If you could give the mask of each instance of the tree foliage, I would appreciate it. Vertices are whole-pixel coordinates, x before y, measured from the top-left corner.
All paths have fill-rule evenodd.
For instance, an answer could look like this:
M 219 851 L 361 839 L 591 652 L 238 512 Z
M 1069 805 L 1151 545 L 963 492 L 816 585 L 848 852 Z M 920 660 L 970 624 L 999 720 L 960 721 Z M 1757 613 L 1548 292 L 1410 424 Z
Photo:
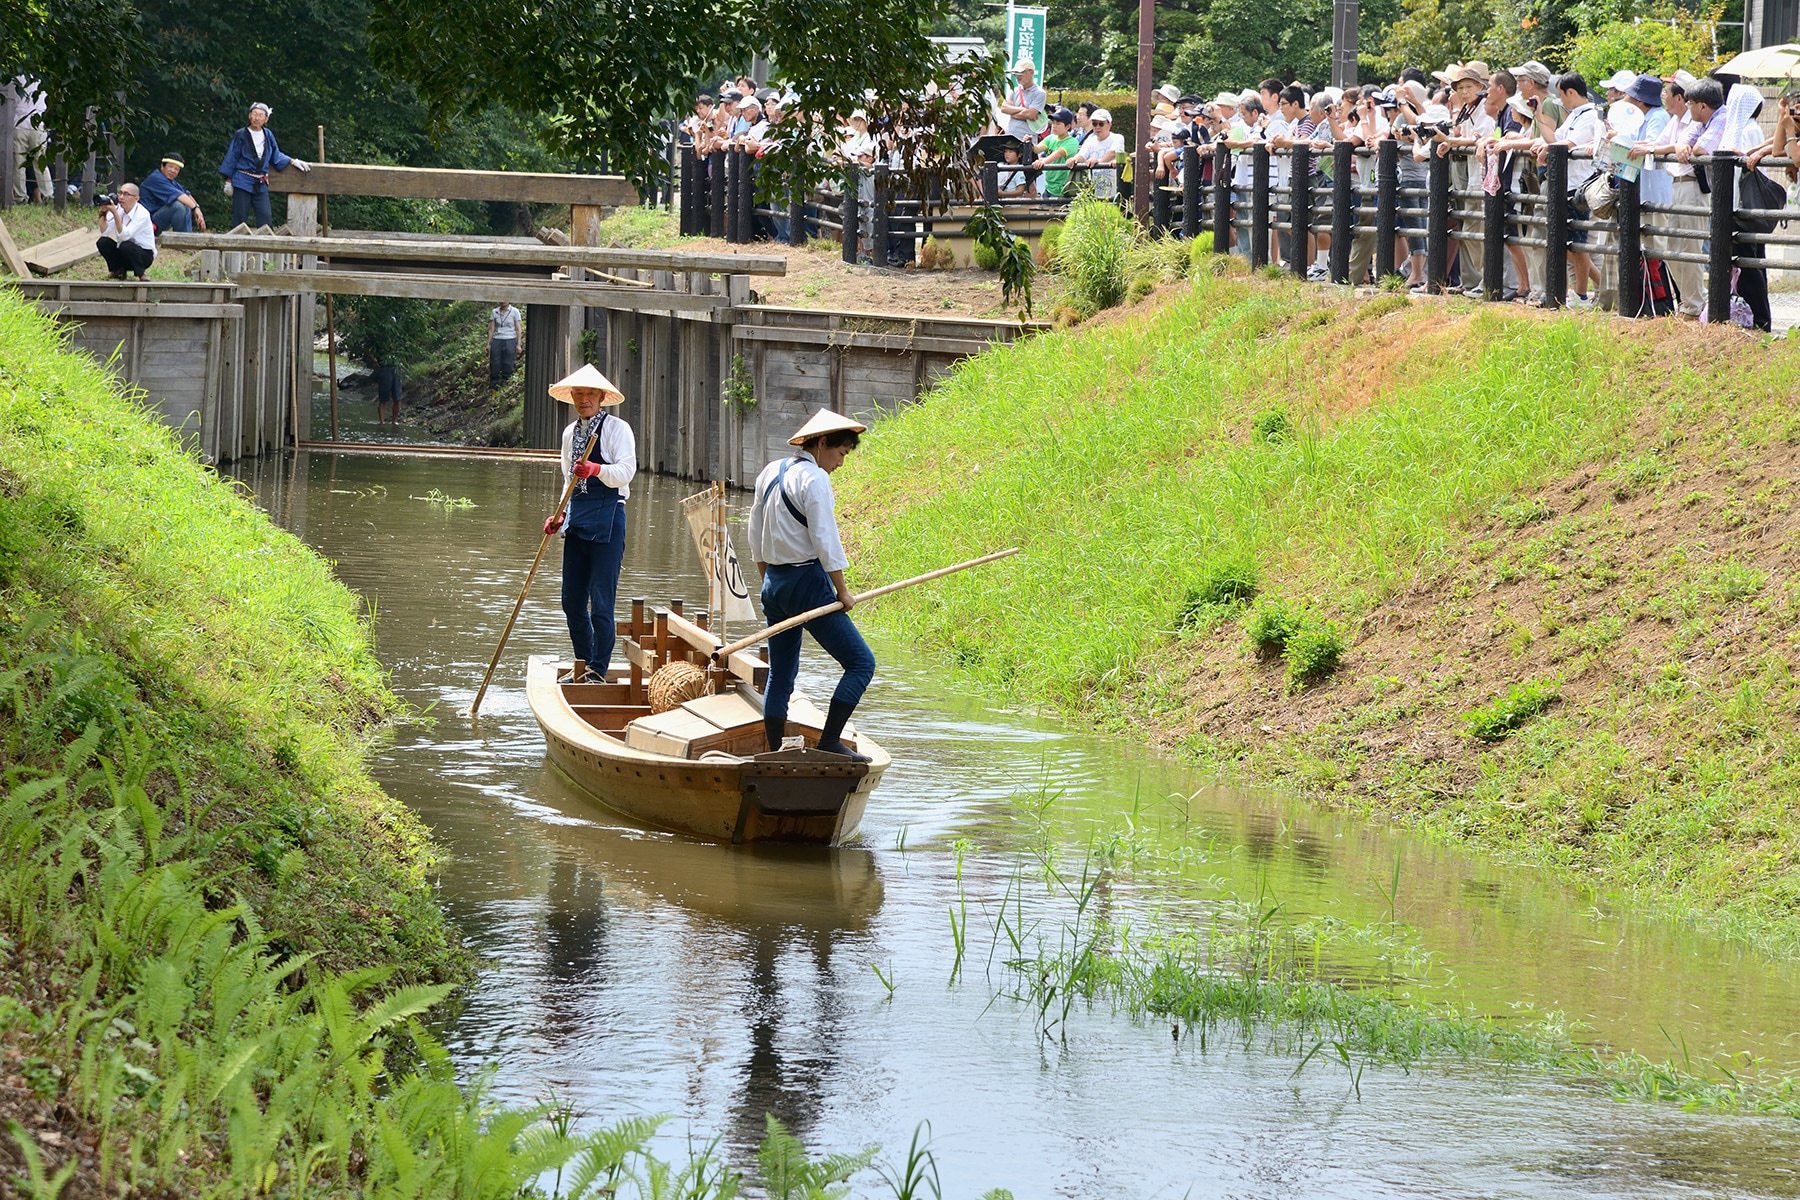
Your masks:
M 84 161 L 90 152 L 105 153 L 109 136 L 127 144 L 132 138 L 136 109 L 129 91 L 120 84 L 135 64 L 145 59 L 145 46 L 138 16 L 131 6 L 111 0 L 0 0 L 0 80 L 22 75 L 38 81 L 48 100 L 43 125 L 72 162 Z
M 375 62 L 413 86 L 429 108 L 431 129 L 442 131 L 499 99 L 518 110 L 543 117 L 547 146 L 566 158 L 593 162 L 606 153 L 614 169 L 640 179 L 653 172 L 661 144 L 655 122 L 689 107 L 691 83 L 765 53 L 777 63 L 780 76 L 799 96 L 799 109 L 833 131 L 850 111 L 867 106 L 869 92 L 887 98 L 922 95 L 934 81 L 946 92 L 929 106 L 957 130 L 979 111 L 982 93 L 999 80 L 992 59 L 953 71 L 928 37 L 944 0 L 775 0 L 760 6 L 730 6 L 710 0 L 546 0 L 524 7 L 512 0 L 471 0 L 448 6 L 437 0 L 391 0 L 373 13 L 371 47 Z M 807 183 L 822 165 L 792 153 L 769 164 L 793 181 Z M 910 128 L 932 124 L 915 111 L 902 122 Z

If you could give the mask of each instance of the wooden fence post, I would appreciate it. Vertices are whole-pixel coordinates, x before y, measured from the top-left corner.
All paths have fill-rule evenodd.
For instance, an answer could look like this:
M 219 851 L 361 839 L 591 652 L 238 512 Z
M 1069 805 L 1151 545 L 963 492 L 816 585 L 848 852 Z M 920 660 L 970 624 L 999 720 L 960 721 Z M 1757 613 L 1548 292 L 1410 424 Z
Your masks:
M 858 260 L 858 243 L 860 232 L 860 172 L 857 165 L 849 164 L 846 170 L 840 217 L 842 229 L 842 256 L 845 263 L 854 265 Z
M 1267 264 L 1270 214 L 1269 177 L 1269 152 L 1267 144 L 1259 141 L 1252 149 L 1252 208 L 1249 262 L 1254 270 Z
M 1499 302 L 1504 296 L 1507 249 L 1506 244 L 1508 207 L 1508 190 L 1503 187 L 1492 192 L 1484 192 L 1483 201 L 1484 216 L 1483 235 L 1483 277 L 1484 299 Z
M 1398 184 L 1398 142 L 1391 138 L 1384 138 L 1378 143 L 1377 158 L 1377 186 L 1375 232 L 1376 240 L 1373 255 L 1376 282 L 1380 281 L 1396 273 L 1395 246 L 1397 231 Z
M 874 266 L 886 268 L 889 263 L 889 229 L 888 192 L 889 168 L 886 163 L 876 163 L 873 174 L 873 194 L 871 212 L 871 257 Z
M 1545 273 L 1544 308 L 1562 308 L 1566 303 L 1568 255 L 1568 145 L 1554 143 L 1549 149 L 1543 194 L 1547 204 Z
M 1428 161 L 1427 214 L 1427 290 L 1433 294 L 1442 294 L 1448 291 L 1449 249 L 1449 159 L 1433 151 Z
M 1311 265 L 1311 228 L 1313 221 L 1312 154 L 1309 146 L 1297 145 L 1291 150 L 1290 169 L 1290 218 L 1291 232 L 1290 269 L 1299 279 L 1304 280 Z
M 1354 189 L 1355 146 L 1347 141 L 1340 141 L 1333 144 L 1332 240 L 1329 252 L 1329 277 L 1335 283 L 1348 285 L 1350 256 L 1356 234 L 1356 196 Z
M 1198 148 L 1190 143 L 1183 148 L 1181 156 L 1182 170 L 1182 237 L 1190 242 L 1198 236 L 1200 228 L 1200 159 Z
M 1230 151 L 1222 141 L 1215 144 L 1214 153 L 1213 219 L 1214 239 L 1213 252 L 1219 254 L 1230 253 L 1234 239 L 1234 232 L 1231 221 L 1231 181 L 1232 167 Z
M 726 235 L 725 207 L 727 164 L 727 155 L 721 150 L 708 155 L 708 203 L 707 232 L 710 237 L 723 239 Z
M 1706 318 L 1709 323 L 1729 324 L 1729 318 L 1735 225 L 1733 206 L 1736 163 L 1730 156 L 1715 154 L 1710 165 L 1697 165 L 1696 170 L 1710 170 L 1711 204 L 1709 227 L 1710 242 L 1707 286 Z
M 1642 314 L 1644 307 L 1644 279 L 1641 238 L 1641 212 L 1638 180 L 1617 179 L 1617 222 L 1619 234 L 1618 281 L 1618 302 L 1621 315 L 1634 318 Z

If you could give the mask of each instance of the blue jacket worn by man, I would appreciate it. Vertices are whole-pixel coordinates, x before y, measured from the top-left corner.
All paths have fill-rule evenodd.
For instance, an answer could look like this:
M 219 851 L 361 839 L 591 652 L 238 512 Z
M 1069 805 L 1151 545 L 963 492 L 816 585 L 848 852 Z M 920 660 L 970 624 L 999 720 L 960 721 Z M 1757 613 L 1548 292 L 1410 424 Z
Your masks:
M 249 123 L 233 134 L 224 159 L 218 170 L 225 179 L 225 190 L 233 202 L 232 226 L 244 224 L 253 214 L 258 227 L 271 224 L 268 178 L 271 171 L 281 171 L 291 165 L 303 172 L 310 170 L 310 164 L 281 152 L 272 130 L 267 127 L 269 112 L 268 105 L 258 102 L 250 106 Z
M 139 186 L 140 200 L 150 213 L 158 233 L 172 231 L 185 233 L 193 231 L 195 215 L 200 209 L 189 188 L 167 173 L 171 167 L 178 172 L 183 164 L 180 155 L 171 152 L 163 157 L 162 166 L 145 177 Z

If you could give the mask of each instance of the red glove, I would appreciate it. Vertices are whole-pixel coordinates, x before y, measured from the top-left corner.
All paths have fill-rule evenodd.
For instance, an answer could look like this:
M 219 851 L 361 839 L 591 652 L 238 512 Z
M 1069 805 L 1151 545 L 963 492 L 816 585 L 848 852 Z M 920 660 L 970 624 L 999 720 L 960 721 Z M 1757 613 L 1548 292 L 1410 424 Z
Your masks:
M 575 477 L 584 479 L 597 477 L 601 474 L 602 464 L 585 460 L 576 464 L 573 473 Z
M 554 535 L 560 530 L 564 522 L 564 514 L 558 513 L 548 517 L 544 525 L 544 532 L 546 536 Z

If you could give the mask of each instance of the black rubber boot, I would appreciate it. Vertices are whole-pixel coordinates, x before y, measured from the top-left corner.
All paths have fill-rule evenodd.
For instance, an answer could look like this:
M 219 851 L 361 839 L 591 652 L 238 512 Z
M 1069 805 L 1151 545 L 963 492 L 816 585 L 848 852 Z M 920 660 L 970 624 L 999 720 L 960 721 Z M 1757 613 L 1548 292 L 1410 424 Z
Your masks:
M 818 750 L 866 763 L 872 761 L 869 757 L 852 751 L 841 742 L 842 732 L 853 711 L 854 706 L 834 699 L 828 707 L 827 718 L 817 746 Z
M 764 724 L 766 741 L 770 752 L 780 751 L 785 731 L 785 717 L 777 719 L 765 713 Z

